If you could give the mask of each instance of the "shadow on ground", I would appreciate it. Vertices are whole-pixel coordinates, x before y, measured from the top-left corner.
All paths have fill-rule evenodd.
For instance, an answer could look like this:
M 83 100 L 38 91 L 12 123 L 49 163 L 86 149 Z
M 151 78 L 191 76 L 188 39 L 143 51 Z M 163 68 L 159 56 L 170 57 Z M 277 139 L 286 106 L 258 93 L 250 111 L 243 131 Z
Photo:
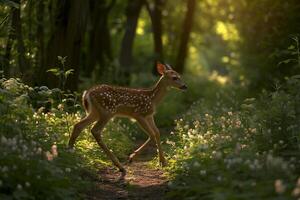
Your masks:
M 149 149 L 145 154 L 140 156 L 139 158 L 129 165 L 125 165 L 126 171 L 127 169 L 127 174 L 124 181 L 118 181 L 120 174 L 116 168 L 111 167 L 102 169 L 98 171 L 97 177 L 92 178 L 97 182 L 94 187 L 88 193 L 87 199 L 92 200 L 109 200 L 120 199 L 141 200 L 139 199 L 148 200 L 159 200 L 163 198 L 167 190 L 167 179 L 164 175 L 162 169 L 154 169 L 149 166 L 149 155 L 153 155 L 153 150 Z

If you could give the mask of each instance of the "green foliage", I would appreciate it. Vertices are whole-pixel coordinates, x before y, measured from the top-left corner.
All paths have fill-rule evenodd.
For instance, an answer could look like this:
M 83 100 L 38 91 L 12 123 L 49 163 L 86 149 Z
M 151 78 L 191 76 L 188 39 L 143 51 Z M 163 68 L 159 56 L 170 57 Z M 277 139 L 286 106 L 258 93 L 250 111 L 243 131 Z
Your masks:
M 46 71 L 51 73 L 59 78 L 59 84 L 62 90 L 65 90 L 65 85 L 68 78 L 68 77 L 74 73 L 74 69 L 70 69 L 66 70 L 66 66 L 65 65 L 67 57 L 64 57 L 58 56 L 58 59 L 61 64 L 61 68 L 52 68 Z
M 12 7 L 19 9 L 20 5 L 17 3 L 13 1 L 9 0 L 0 0 L 0 4 L 2 4 Z
M 80 174 L 91 174 L 95 173 L 97 168 L 110 164 L 97 145 L 88 130 L 84 131 L 78 140 L 75 152 L 69 152 L 66 148 L 66 144 L 73 126 L 81 118 L 81 114 L 77 112 L 71 114 L 67 112 L 63 103 L 54 103 L 49 107 L 47 112 L 41 107 L 42 103 L 37 106 L 38 110 L 34 110 L 31 105 L 32 102 L 46 101 L 52 94 L 51 90 L 44 88 L 35 93 L 34 99 L 32 96 L 34 89 L 26 85 L 15 79 L 1 79 L 0 96 L 0 112 L 1 116 L 0 123 L 0 150 L 2 153 L 0 156 L 0 199 L 75 199 L 84 198 L 84 191 L 90 187 L 90 180 Z M 114 120 L 108 124 L 103 133 L 105 142 L 112 147 L 117 156 L 124 159 L 129 153 L 133 146 L 129 138 L 126 134 L 129 132 L 128 127 L 119 121 Z
M 171 190 L 168 194 L 168 199 L 293 199 L 299 195 L 298 167 L 300 158 L 299 127 L 300 114 L 299 109 L 299 80 L 292 79 L 276 91 L 271 93 L 265 92 L 257 99 L 253 98 L 246 99 L 236 108 L 230 103 L 222 101 L 222 95 L 217 100 L 218 104 L 211 108 L 204 101 L 194 104 L 182 119 L 176 121 L 177 125 L 172 139 L 168 140 L 169 148 L 170 166 L 169 170 L 172 180 L 169 184 Z

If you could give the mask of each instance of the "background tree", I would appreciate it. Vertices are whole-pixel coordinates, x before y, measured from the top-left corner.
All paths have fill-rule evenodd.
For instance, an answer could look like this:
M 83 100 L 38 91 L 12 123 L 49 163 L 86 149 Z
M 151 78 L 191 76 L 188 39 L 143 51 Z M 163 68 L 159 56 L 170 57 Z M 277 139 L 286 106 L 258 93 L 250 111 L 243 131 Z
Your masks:
M 74 74 L 70 76 L 66 84 L 66 87 L 72 90 L 76 90 L 78 86 L 80 63 L 80 59 L 82 44 L 87 22 L 88 12 L 88 1 L 80 0 L 76 1 L 64 0 L 62 1 L 57 1 L 57 6 L 55 22 L 55 26 L 48 42 L 46 52 L 47 50 L 47 55 L 45 63 L 45 70 L 49 69 L 54 66 L 59 66 L 60 64 L 58 60 L 57 61 L 57 56 L 67 56 L 66 65 L 67 69 L 74 68 Z M 48 86 L 53 87 L 57 86 L 57 82 L 53 76 L 44 74 Z
M 157 74 L 156 66 L 156 62 L 157 60 L 162 61 L 164 60 L 163 52 L 162 33 L 163 35 L 162 24 L 162 17 L 163 1 L 161 0 L 154 0 L 154 2 L 146 2 L 147 9 L 151 19 L 151 25 L 153 34 L 154 48 L 154 59 L 155 61 L 153 65 L 153 70 L 151 71 L 155 74 Z
M 139 17 L 142 7 L 145 3 L 145 0 L 129 0 L 127 4 L 126 13 L 126 19 L 125 30 L 121 45 L 119 61 L 121 69 L 121 73 L 124 75 L 124 79 L 128 79 L 131 70 L 132 60 L 132 54 L 133 46 L 136 30 L 137 25 Z M 127 81 L 125 80 L 125 82 L 129 82 Z
M 179 72 L 180 73 L 182 73 L 184 69 L 184 66 L 187 55 L 188 44 L 191 31 L 192 30 L 193 20 L 196 4 L 196 0 L 188 0 L 187 3 L 187 9 L 185 18 L 183 23 L 181 35 L 180 39 L 180 43 L 176 60 L 175 65 L 175 70 Z

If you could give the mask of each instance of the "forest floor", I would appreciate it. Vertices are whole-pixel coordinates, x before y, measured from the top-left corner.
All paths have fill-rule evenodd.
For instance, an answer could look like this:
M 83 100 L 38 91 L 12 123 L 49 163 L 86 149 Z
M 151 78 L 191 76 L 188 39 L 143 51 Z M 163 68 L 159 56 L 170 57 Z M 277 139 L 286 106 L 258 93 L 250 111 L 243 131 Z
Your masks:
M 126 167 L 127 174 L 124 181 L 119 181 L 120 173 L 115 167 L 109 167 L 98 170 L 97 177 L 92 178 L 95 183 L 93 188 L 88 192 L 87 198 L 90 200 L 112 200 L 116 199 L 145 200 L 158 200 L 163 199 L 164 195 L 167 190 L 167 178 L 164 174 L 163 170 L 159 168 L 155 168 L 149 164 L 155 154 L 156 150 L 154 146 L 148 146 L 140 156 L 139 154 L 132 163 L 123 165 Z

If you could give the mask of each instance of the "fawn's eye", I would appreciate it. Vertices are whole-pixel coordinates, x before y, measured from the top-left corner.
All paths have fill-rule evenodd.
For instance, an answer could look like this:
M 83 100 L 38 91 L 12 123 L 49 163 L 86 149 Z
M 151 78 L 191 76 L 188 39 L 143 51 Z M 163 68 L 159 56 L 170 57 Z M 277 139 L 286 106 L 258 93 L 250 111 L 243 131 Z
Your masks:
M 180 78 L 176 77 L 172 77 L 172 80 L 176 81 L 177 80 Z

